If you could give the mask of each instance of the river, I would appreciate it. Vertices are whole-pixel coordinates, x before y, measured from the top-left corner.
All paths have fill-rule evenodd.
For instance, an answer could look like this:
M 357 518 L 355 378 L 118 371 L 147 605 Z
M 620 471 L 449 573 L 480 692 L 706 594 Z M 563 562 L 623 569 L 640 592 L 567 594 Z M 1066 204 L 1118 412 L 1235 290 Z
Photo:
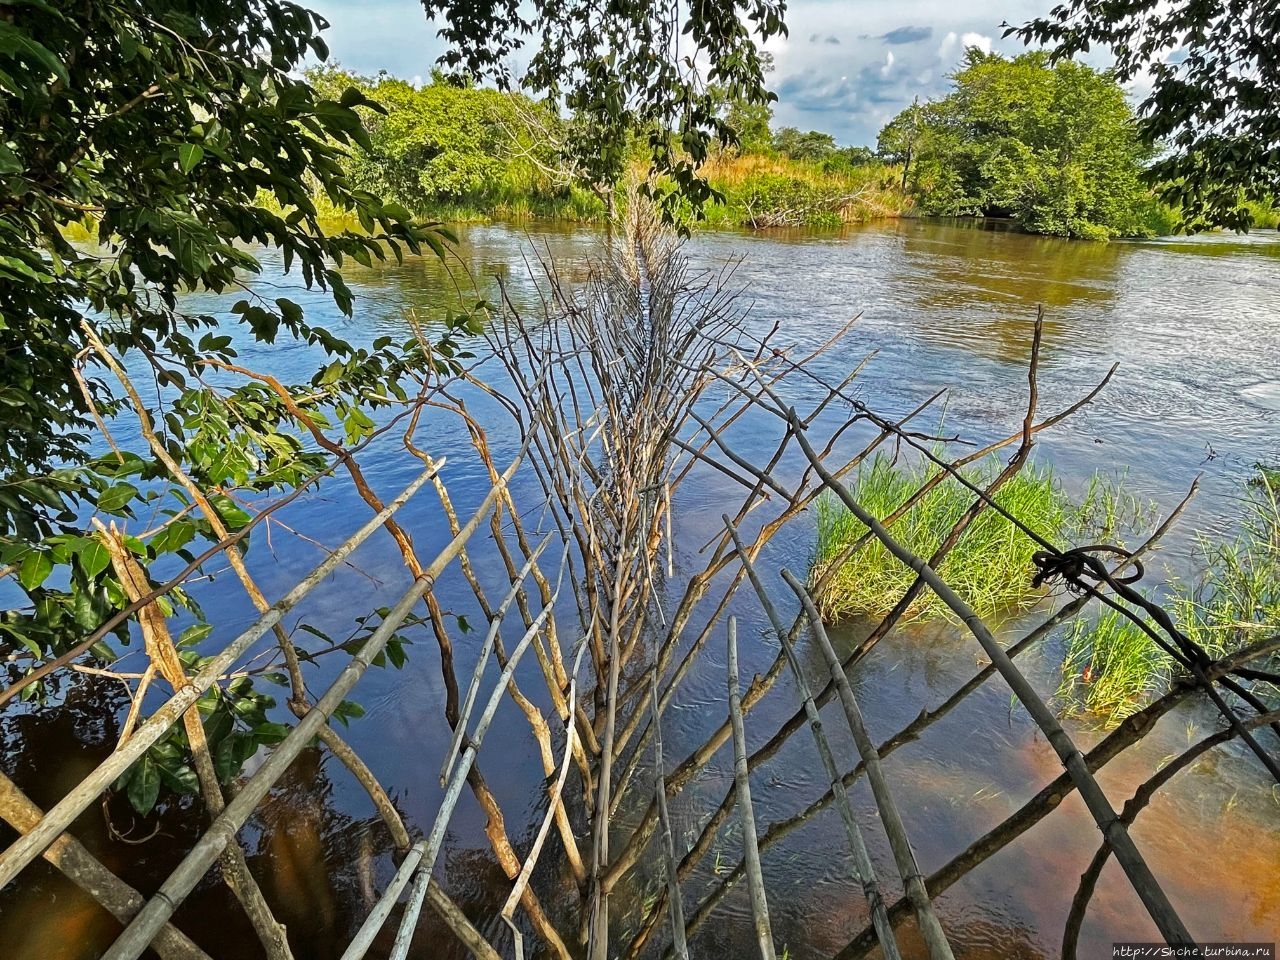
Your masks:
M 1053 463 L 1067 488 L 1078 493 L 1095 472 L 1126 474 L 1127 490 L 1169 509 L 1200 474 L 1203 490 L 1155 565 L 1158 574 L 1187 576 L 1195 531 L 1229 531 L 1253 463 L 1280 456 L 1280 244 L 1272 234 L 1096 244 L 1045 239 L 973 224 L 904 220 L 869 224 L 833 234 L 699 234 L 686 247 L 694 264 L 732 272 L 754 327 L 782 326 L 781 340 L 816 346 L 856 314 L 844 348 L 817 361 L 835 379 L 874 351 L 857 384 L 861 396 L 879 412 L 902 415 L 938 388 L 949 388 L 947 427 L 977 441 L 1009 434 L 1021 419 L 1036 304 L 1045 309 L 1041 410 L 1067 406 L 1120 364 L 1105 392 L 1079 415 L 1041 436 L 1035 456 Z M 1139 820 L 1133 833 L 1193 933 L 1201 940 L 1273 940 L 1280 926 L 1280 806 L 1243 754 L 1223 749 L 1184 773 Z M 335 956 L 393 870 L 366 797 L 336 761 L 311 754 L 244 836 L 250 852 L 274 878 L 265 885 L 305 958 Z M 895 753 L 886 764 L 926 874 L 1013 811 L 1062 769 L 1052 751 L 1000 682 L 990 682 L 919 741 Z M 572 279 L 600 240 L 590 229 L 465 227 L 451 272 L 430 258 L 347 272 L 357 298 L 355 320 L 341 320 L 324 294 L 303 292 L 267 258 L 271 296 L 290 295 L 357 341 L 406 333 L 406 311 L 430 323 L 461 290 L 496 298 L 496 274 L 517 303 L 537 302 L 529 262 L 546 256 Z M 1053 958 L 1076 880 L 1094 852 L 1096 832 L 1074 796 L 1058 812 L 949 891 L 938 906 L 959 957 Z M 352 723 L 349 739 L 386 784 L 412 828 L 429 827 L 440 798 L 438 760 L 446 741 L 437 658 L 424 636 L 403 671 L 374 671 L 355 691 L 367 714 Z M 795 960 L 831 956 L 863 927 L 866 909 L 849 875 L 838 818 L 828 809 L 765 854 L 777 940 Z M 4 716 L 5 770 L 47 806 L 111 748 L 122 703 L 109 684 L 77 684 L 69 696 L 80 708 L 52 716 L 35 708 Z M 854 679 L 874 736 L 887 736 L 972 676 L 977 647 L 948 627 L 897 630 L 862 663 Z M 7 958 L 92 957 L 110 940 L 112 925 L 43 865 L 0 900 L 0 943 Z M 495 916 L 506 890 L 483 837 L 483 816 L 464 800 L 436 875 L 473 916 Z M 396 596 L 402 582 L 392 546 L 373 542 L 304 610 L 308 622 L 342 631 L 354 615 Z M 163 841 L 140 847 L 108 839 L 96 810 L 77 825 L 89 846 L 136 887 L 152 888 L 191 841 L 193 818 L 175 807 L 157 821 Z M 507 811 L 509 833 L 525 843 L 540 820 L 541 768 L 519 714 L 504 707 L 499 723 L 522 739 L 485 772 Z M 1156 939 L 1121 871 L 1107 867 L 1083 930 L 1081 958 L 1109 956 L 1111 941 Z M 796 737 L 761 773 L 757 813 L 762 825 L 788 817 L 825 789 L 806 737 Z M 667 757 L 680 757 L 723 718 L 723 663 L 717 650 L 675 701 Z M 1193 705 L 1164 720 L 1156 734 L 1102 777 L 1115 803 L 1125 798 L 1143 773 L 1211 727 L 1212 715 Z M 337 479 L 284 513 L 288 525 L 326 543 L 337 543 L 364 515 L 353 490 Z M 235 956 L 244 938 L 220 885 L 206 881 L 177 920 L 216 956 Z M 277 597 L 317 560 L 315 548 L 280 531 L 254 565 L 266 594 Z M 701 956 L 744 956 L 752 937 L 744 890 L 738 890 L 693 943 Z M 686 486 L 675 507 L 677 551 L 690 558 L 720 522 L 716 489 Z M 243 362 L 287 379 L 309 375 L 316 359 L 305 347 L 244 344 Z M 196 588 L 224 637 L 253 617 L 229 577 Z M 421 464 L 384 443 L 370 452 L 373 478 L 380 491 L 398 490 Z M 812 549 L 812 527 L 794 524 L 770 547 L 769 562 L 803 570 Z M 425 554 L 442 539 L 437 507 L 423 495 L 401 514 Z M 789 694 L 765 699 L 748 727 L 770 731 L 796 707 Z M 482 477 L 463 468 L 448 478 L 462 510 L 483 495 Z M 426 432 L 434 453 L 466 463 L 464 435 Z M 1027 667 L 1046 694 L 1057 685 L 1052 643 Z M 704 773 L 693 793 L 718 800 L 728 768 L 724 761 Z M 764 669 L 775 649 L 760 644 L 744 650 L 743 674 Z M 224 313 L 236 297 L 188 296 L 191 309 Z M 893 872 L 887 847 L 872 845 L 880 873 Z M 450 955 L 420 935 L 418 957 Z M 1099 733 L 1073 721 L 1072 733 L 1089 744 Z M 471 652 L 459 649 L 458 674 L 470 672 Z M 682 811 L 679 831 L 697 827 L 692 809 Z M 865 794 L 854 793 L 864 817 L 875 817 Z M 852 626 L 833 639 L 853 644 Z M 620 890 L 639 903 L 646 890 Z

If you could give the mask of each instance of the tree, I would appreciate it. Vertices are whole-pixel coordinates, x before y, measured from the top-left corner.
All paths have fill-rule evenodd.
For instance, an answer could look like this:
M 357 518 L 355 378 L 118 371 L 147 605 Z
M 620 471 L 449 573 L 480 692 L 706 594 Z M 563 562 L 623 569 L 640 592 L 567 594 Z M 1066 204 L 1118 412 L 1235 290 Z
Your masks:
M 443 247 L 444 233 L 411 222 L 407 210 L 354 187 L 341 172 L 345 148 L 370 144 L 356 107 L 376 108 L 354 87 L 324 96 L 293 74 L 307 55 L 326 57 L 322 18 L 287 0 L 134 0 L 130 4 L 33 1 L 5 6 L 0 27 L 0 303 L 0 576 L 13 577 L 27 600 L 0 614 L 0 644 L 10 682 L 20 684 L 31 666 L 76 647 L 130 600 L 105 541 L 86 522 L 94 518 L 168 517 L 144 539 L 130 535 L 122 541 L 139 566 L 193 557 L 187 547 L 245 527 L 251 518 L 230 494 L 295 489 L 311 481 L 325 461 L 304 447 L 297 412 L 338 419 L 351 443 L 371 434 L 370 407 L 404 395 L 403 380 L 434 368 L 427 344 L 355 346 L 309 322 L 298 303 L 250 296 L 235 304 L 235 322 L 260 342 L 287 338 L 317 345 L 328 355 L 309 383 L 291 386 L 284 399 L 256 381 L 213 387 L 206 373 L 236 357 L 227 321 L 189 310 L 180 296 L 185 290 L 232 291 L 261 266 L 245 245 L 273 246 L 310 287 L 324 288 L 349 315 L 353 297 L 341 274 L 342 264 Z M 224 777 L 279 731 L 262 713 L 270 701 L 246 678 L 216 692 L 205 719 Z M 131 797 L 141 809 L 155 802 L 158 768 L 170 784 L 191 787 L 194 780 L 183 749 L 168 740 L 132 771 Z M 92 455 L 89 436 L 128 408 L 136 414 L 147 445 L 117 436 L 105 456 Z M 310 193 L 313 185 L 364 229 L 326 235 Z M 122 359 L 145 371 L 153 401 L 130 389 Z M 180 642 L 191 646 L 209 631 L 197 607 L 189 607 L 197 622 Z M 179 475 L 209 494 L 199 510 L 186 497 Z M 93 651 L 108 662 L 116 654 L 104 641 Z M 65 234 L 79 231 L 90 244 L 70 243 Z M 127 643 L 127 621 L 113 633 Z
M 732 144 L 743 154 L 757 154 L 769 151 L 772 146 L 771 125 L 773 114 L 771 100 L 757 101 L 740 93 L 736 94 L 725 84 L 713 84 L 707 89 L 715 102 L 715 113 L 727 122 L 733 133 Z M 771 53 L 763 50 L 759 55 L 763 75 L 774 71 L 774 59 Z
M 1138 109 L 1140 133 L 1149 145 L 1167 150 L 1145 173 L 1163 200 L 1181 209 L 1185 227 L 1192 230 L 1212 226 L 1247 229 L 1253 220 L 1245 200 L 1265 202 L 1280 196 L 1280 27 L 1280 8 L 1271 0 L 1173 0 L 1163 3 L 1116 3 L 1103 0 L 1071 0 L 1054 8 L 1049 15 L 1015 28 L 1005 24 L 1005 35 L 1015 34 L 1026 43 L 1050 44 L 1054 59 L 1069 58 L 1096 45 L 1108 48 L 1115 57 L 1114 75 L 1121 84 L 1149 75 L 1152 88 Z
M 442 63 L 476 77 L 493 77 L 504 87 L 517 83 L 534 97 L 548 96 L 584 124 L 591 134 L 571 145 L 577 162 L 595 182 L 616 183 L 625 165 L 627 136 L 637 133 L 646 139 L 654 171 L 670 176 L 671 189 L 653 187 L 666 213 L 674 218 L 685 200 L 698 212 L 714 192 L 697 171 L 714 143 L 730 145 L 736 136 L 733 125 L 718 110 L 725 91 L 728 99 L 761 106 L 774 99 L 764 83 L 765 64 L 756 43 L 786 32 L 782 0 L 727 0 L 683 6 L 673 0 L 635 0 L 603 5 L 536 0 L 527 5 L 508 0 L 422 0 L 428 16 L 443 23 L 439 34 L 452 44 Z M 531 35 L 535 38 L 527 69 L 516 79 L 505 66 Z
M 353 87 L 379 105 L 379 109 L 362 108 L 370 145 L 353 149 L 342 162 L 354 184 L 380 197 L 402 204 L 415 213 L 423 213 L 442 203 L 481 201 L 496 191 L 516 154 L 537 152 L 539 147 L 527 126 L 527 117 L 536 113 L 549 113 L 522 96 L 481 87 L 449 83 L 437 72 L 426 85 L 416 86 L 384 73 L 375 78 L 360 77 L 328 66 L 312 68 L 304 75 L 317 89 L 334 91 Z M 543 118 L 548 126 L 563 126 L 553 114 Z M 564 137 L 557 131 L 556 142 Z M 538 130 L 546 138 L 547 129 Z
M 881 151 L 901 158 L 908 167 L 908 183 L 925 211 L 937 214 L 1010 216 L 1032 232 L 1094 238 L 1141 233 L 1149 196 L 1139 179 L 1147 151 L 1139 140 L 1130 107 L 1112 75 L 1069 60 L 1050 67 L 1046 53 L 1027 53 L 1011 60 L 970 47 L 963 68 L 952 77 L 955 90 L 940 102 L 911 106 L 880 132 Z
M 836 151 L 836 142 L 832 135 L 817 131 L 802 132 L 793 127 L 784 127 L 775 133 L 773 139 L 773 147 L 775 151 L 794 160 L 807 161 L 821 161 Z
M 911 105 L 881 130 L 877 139 L 877 153 L 885 161 L 902 165 L 901 188 L 905 192 L 909 183 L 913 162 L 927 128 L 925 110 L 916 98 Z

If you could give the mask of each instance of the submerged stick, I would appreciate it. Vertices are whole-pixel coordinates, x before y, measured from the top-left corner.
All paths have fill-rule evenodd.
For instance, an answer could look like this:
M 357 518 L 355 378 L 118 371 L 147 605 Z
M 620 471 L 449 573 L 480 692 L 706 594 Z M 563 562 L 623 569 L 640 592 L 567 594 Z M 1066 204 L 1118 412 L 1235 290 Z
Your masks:
M 119 777 L 168 731 L 170 727 L 213 685 L 250 646 L 264 635 L 371 535 L 436 472 L 434 467 L 423 472 L 395 499 L 338 547 L 264 614 L 210 661 L 149 718 L 138 727 L 128 741 L 106 759 L 61 801 L 48 811 L 40 824 L 0 854 L 0 887 L 7 885 Z
M 927 947 L 931 960 L 954 960 L 954 955 L 938 920 L 927 891 L 906 829 L 882 768 L 879 755 L 864 723 L 860 708 L 850 686 L 839 658 L 832 646 L 814 602 L 802 583 L 789 570 L 783 569 L 781 575 L 800 601 L 808 618 L 837 690 L 849 728 L 866 769 L 867 776 L 906 892 L 915 910 L 918 925 Z
M 248 865 L 240 844 L 228 844 L 220 859 L 225 882 L 242 907 L 270 960 L 293 960 L 284 926 L 276 919 Z M 143 607 L 137 614 L 148 659 L 175 691 L 181 689 L 188 678 L 169 630 L 165 616 L 156 602 Z M 206 737 L 198 706 L 193 706 L 183 714 L 182 721 L 202 797 L 211 820 L 221 813 L 226 803 Z M 128 599 L 133 603 L 145 594 L 148 584 L 145 572 L 125 544 L 122 534 L 113 522 L 109 529 L 95 517 L 94 522 L 107 549 L 112 566 Z
M 731 615 L 728 620 L 728 658 L 727 669 L 729 706 L 733 733 L 735 761 L 734 766 L 740 816 L 742 821 L 747 878 L 756 936 L 762 960 L 776 960 L 757 842 L 756 829 L 746 759 L 746 745 L 738 678 L 737 619 Z
M 838 808 L 854 858 L 854 876 L 861 886 L 869 907 L 877 937 L 886 960 L 900 960 L 900 954 L 872 863 L 860 828 L 858 824 L 806 678 L 788 631 L 768 595 L 746 548 L 728 516 L 724 514 L 723 519 L 732 537 L 740 559 L 775 632 L 782 645 L 802 699 L 806 717 Z

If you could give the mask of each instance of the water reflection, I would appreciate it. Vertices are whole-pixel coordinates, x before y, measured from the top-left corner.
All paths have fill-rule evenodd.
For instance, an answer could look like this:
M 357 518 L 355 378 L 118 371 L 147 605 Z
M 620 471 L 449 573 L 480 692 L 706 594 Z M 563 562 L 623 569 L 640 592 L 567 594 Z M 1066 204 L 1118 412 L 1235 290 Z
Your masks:
M 903 413 L 938 387 L 956 387 L 947 423 L 970 438 L 1004 434 L 1021 418 L 1034 305 L 1047 304 L 1043 410 L 1056 409 L 1087 391 L 1114 359 L 1123 367 L 1096 406 L 1041 440 L 1038 454 L 1055 462 L 1068 485 L 1081 484 L 1095 469 L 1130 464 L 1133 490 L 1171 504 L 1201 468 L 1209 472 L 1193 523 L 1223 522 L 1235 511 L 1230 496 L 1252 462 L 1275 448 L 1280 351 L 1280 243 L 1260 238 L 1103 245 L 1061 242 L 952 224 L 906 221 L 853 228 L 837 236 L 698 235 L 688 247 L 697 264 L 715 268 L 740 260 L 734 280 L 748 291 L 756 331 L 781 323 L 783 339 L 813 348 L 859 312 L 847 352 L 815 361 L 835 378 L 877 349 L 858 390 L 880 410 Z M 1262 938 L 1280 928 L 1278 812 L 1245 763 L 1229 752 L 1181 778 L 1138 822 L 1139 839 L 1195 933 L 1205 938 Z M 245 836 L 256 869 L 304 957 L 333 956 L 392 873 L 385 837 L 362 792 L 332 760 L 305 753 Z M 997 823 L 1061 770 L 1056 758 L 997 680 L 886 762 L 926 872 Z M 461 301 L 498 297 L 498 278 L 521 309 L 537 309 L 544 281 L 531 264 L 541 255 L 576 277 L 599 238 L 590 231 L 483 226 L 459 231 L 467 272 L 429 257 L 351 270 L 357 315 L 343 320 L 325 294 L 300 291 L 294 278 L 262 280 L 272 295 L 301 299 L 312 317 L 359 341 L 408 334 L 407 313 L 432 323 Z M 1093 852 L 1097 834 L 1080 805 L 1073 800 L 942 898 L 939 907 L 963 957 L 1054 957 L 1071 886 Z M 350 730 L 352 743 L 384 780 L 413 830 L 429 826 L 441 794 L 435 771 L 444 745 L 439 672 L 426 636 L 402 673 L 372 672 L 358 690 L 368 715 Z M 849 872 L 838 818 L 828 809 L 765 854 L 765 870 L 777 894 L 778 934 L 796 959 L 831 955 L 862 928 L 866 908 Z M 67 688 L 68 711 L 21 710 L 3 714 L 4 767 L 46 807 L 112 748 L 122 704 L 118 686 L 78 683 Z M 977 668 L 973 645 L 945 627 L 913 627 L 888 637 L 852 677 L 874 735 L 887 736 L 947 696 Z M 0 940 L 18 957 L 96 955 L 119 927 L 49 869 L 40 866 L 0 900 Z M 161 826 L 163 841 L 139 847 L 110 842 L 96 807 L 75 828 L 95 853 L 141 890 L 153 889 L 192 841 L 200 816 L 176 805 L 139 824 L 116 802 L 112 820 L 134 832 Z M 505 944 L 496 914 L 508 884 L 488 852 L 482 811 L 465 803 L 455 819 L 439 876 L 485 932 Z M 485 768 L 519 847 L 537 829 L 544 795 L 536 748 L 516 710 L 498 715 L 506 761 Z M 399 592 L 400 565 L 392 547 L 372 541 L 356 558 L 368 577 L 343 569 L 298 615 L 333 633 L 349 629 L 353 595 L 370 607 Z M 763 825 L 791 816 L 826 789 L 811 743 L 802 732 L 761 771 L 758 811 Z M 670 709 L 669 758 L 682 754 L 723 721 L 723 647 L 717 638 Z M 179 914 L 179 923 L 216 956 L 237 956 L 252 939 L 220 883 L 206 881 Z M 729 482 L 715 475 L 681 490 L 676 506 L 678 558 L 701 565 L 697 550 L 718 528 Z M 1109 867 L 1085 928 L 1084 956 L 1144 927 L 1125 878 Z M 287 512 L 288 524 L 334 543 L 363 512 L 349 486 L 337 480 Z M 1186 723 L 1205 728 L 1207 717 L 1191 708 L 1162 725 L 1142 751 L 1103 778 L 1114 799 L 1127 796 L 1140 774 L 1186 743 Z M 464 512 L 480 498 L 486 477 L 471 467 L 457 423 L 430 421 L 422 432 L 433 453 L 450 455 L 450 489 Z M 695 943 L 703 956 L 745 956 L 752 944 L 743 891 L 737 889 Z M 732 781 L 723 755 L 673 808 L 683 838 L 692 835 Z M 275 596 L 316 560 L 313 547 L 280 539 L 257 575 Z M 304 348 L 242 344 L 245 362 L 294 380 L 311 376 L 318 358 Z M 761 570 L 804 569 L 813 532 L 800 521 L 777 538 L 760 562 Z M 743 674 L 765 669 L 777 649 L 758 613 L 743 605 Z M 252 614 L 232 583 L 201 584 L 199 598 L 229 632 Z M 389 441 L 370 451 L 380 489 L 396 489 L 421 467 Z M 424 497 L 401 513 L 424 554 L 447 538 L 436 508 Z M 762 738 L 796 710 L 794 692 L 785 682 L 753 711 L 748 732 Z M 450 937 L 425 915 L 416 956 L 462 956 Z M 773 428 L 746 419 L 732 438 L 742 449 L 773 449 Z M 842 763 L 853 763 L 853 747 L 834 712 L 826 725 Z M 1042 691 L 1056 686 L 1054 657 L 1027 660 Z M 894 872 L 881 834 L 869 829 L 874 860 L 885 878 Z M 1215 851 L 1242 834 L 1252 841 L 1233 863 L 1222 863 Z M 643 872 L 617 895 L 643 902 L 651 876 Z M 198 296 L 197 308 L 224 314 L 237 297 Z M 458 671 L 471 670 L 477 638 L 458 640 Z M 862 785 L 853 793 L 862 822 L 874 827 L 875 813 Z M 741 840 L 729 829 L 715 848 L 734 863 Z M 807 642 L 801 650 L 810 677 L 821 676 L 822 660 Z M 854 624 L 832 638 L 847 650 L 866 633 Z M 709 863 L 689 889 L 704 892 L 717 877 Z M 537 483 L 522 476 L 516 497 L 537 498 Z M 537 883 L 553 895 L 560 878 L 551 869 Z M 445 580 L 441 595 L 465 597 L 465 586 Z M 790 400 L 803 403 L 806 385 L 796 381 Z M 496 456 L 510 438 L 493 436 Z

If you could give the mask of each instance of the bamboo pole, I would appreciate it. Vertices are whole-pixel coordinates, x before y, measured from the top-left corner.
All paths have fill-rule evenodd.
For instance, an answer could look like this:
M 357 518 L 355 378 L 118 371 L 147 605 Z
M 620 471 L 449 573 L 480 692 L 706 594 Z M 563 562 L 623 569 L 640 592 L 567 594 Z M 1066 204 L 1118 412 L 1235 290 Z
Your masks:
M 63 833 L 43 851 L 43 857 L 123 924 L 129 922 L 144 905 L 145 898 L 113 873 L 99 861 L 70 833 Z M 40 809 L 7 777 L 0 773 L 0 817 L 22 835 L 39 824 L 43 815 Z M 162 960 L 210 960 L 209 956 L 183 933 L 170 924 L 165 924 L 151 945 Z
M 276 919 L 249 868 L 239 844 L 229 844 L 220 858 L 224 879 L 243 909 L 270 960 L 293 960 L 284 926 Z M 148 659 L 175 691 L 187 682 L 187 675 L 174 644 L 164 615 L 155 602 L 139 610 L 139 622 Z M 181 716 L 203 800 L 210 818 L 216 817 L 225 807 L 225 801 L 208 744 L 198 706 L 192 706 Z M 128 549 L 114 522 L 109 530 L 95 516 L 94 521 L 107 548 L 113 568 L 128 599 L 134 603 L 146 592 L 148 585 L 145 573 Z M 141 700 L 141 690 L 134 704 Z
M 1092 400 L 1103 388 L 1114 371 L 1114 366 L 1102 381 L 1083 397 L 1044 420 L 1027 428 L 1029 417 L 1025 418 L 1021 428 L 1005 437 L 967 455 L 956 461 L 956 466 L 972 462 L 1020 439 L 1024 450 L 1030 437 L 1068 417 Z M 880 435 L 834 475 L 840 477 L 867 455 L 888 436 L 919 438 L 920 434 L 904 432 L 906 424 L 926 409 L 939 395 L 935 394 L 904 417 L 892 422 L 880 416 L 873 419 L 880 425 Z M 690 871 L 709 849 L 715 832 L 728 814 L 733 798 L 733 792 L 731 788 L 725 795 L 719 807 L 705 823 L 701 834 L 681 866 L 681 874 Z M 753 770 L 776 753 L 783 743 L 806 722 L 805 710 L 801 708 L 792 715 L 766 744 L 756 750 L 749 758 L 749 768 Z M 777 378 L 767 382 L 758 369 L 748 363 L 749 367 L 761 383 L 761 389 L 757 392 L 749 391 L 734 379 L 717 375 L 735 392 L 744 396 L 748 404 L 753 404 L 763 395 L 770 395 L 779 405 L 760 404 L 771 412 L 785 420 L 786 414 L 775 394 L 769 394 L 768 389 L 771 382 L 776 384 Z M 900 518 L 922 497 L 931 489 L 949 476 L 944 470 L 932 478 L 883 521 L 886 527 Z M 834 573 L 838 566 L 873 539 L 873 535 L 869 532 L 843 550 L 841 555 L 817 578 L 818 586 Z M 644 834 L 643 823 L 619 860 L 619 865 L 630 865 L 638 854 Z M 1149 541 L 1137 553 L 1142 553 L 1163 534 L 1185 507 L 1196 488 L 1193 483 L 1192 490 Z M 917 719 L 924 726 L 943 715 L 968 691 L 963 689 L 937 711 Z M 628 958 L 634 958 L 638 949 L 652 929 L 652 922 L 646 922 L 628 952 Z M 835 696 L 834 682 L 828 682 L 815 698 L 817 705 L 822 706 Z M 837 387 L 827 387 L 828 393 L 818 405 L 818 410 L 838 394 L 844 401 L 855 402 L 842 392 L 844 383 Z M 784 663 L 784 654 L 780 652 L 765 678 L 764 687 L 768 686 L 777 675 L 777 669 Z M 677 769 L 687 769 L 692 761 L 695 769 L 708 758 L 707 750 L 701 750 Z M 789 633 L 789 638 L 793 643 L 806 619 L 802 611 L 794 622 Z M 888 743 L 893 747 L 901 745 L 902 738 L 914 735 L 913 728 L 908 728 Z M 865 652 L 865 647 L 859 647 L 843 662 L 846 668 Z M 996 670 L 993 666 L 988 668 L 972 681 L 974 687 Z M 830 790 L 811 807 L 816 808 L 832 801 L 833 795 Z M 769 472 L 752 465 L 748 468 L 752 476 L 759 478 Z M 1036 640 L 1035 636 L 1027 636 L 1010 653 L 1023 648 Z M 784 351 L 781 355 L 789 370 L 797 370 L 796 363 L 787 358 Z M 704 914 L 701 907 L 694 917 L 690 926 L 691 930 Z M 812 379 L 824 386 L 823 381 L 810 371 L 801 370 Z M 662 905 L 660 901 L 650 911 L 650 919 L 654 918 Z M 957 527 L 965 525 L 973 514 L 971 510 Z M 732 585 L 720 607 L 723 611 L 732 590 Z M 762 480 L 756 479 L 755 492 L 760 491 Z M 807 424 L 813 420 L 815 415 L 811 414 L 802 421 Z M 842 778 L 848 783 L 852 783 L 853 773 Z M 1046 633 L 1051 627 L 1050 622 L 1041 626 Z M 830 441 L 821 456 L 826 456 L 831 446 Z M 680 613 L 676 615 L 676 627 L 681 623 Z M 1035 395 L 1034 380 L 1029 372 L 1029 379 L 1033 382 L 1032 394 Z M 690 662 L 691 654 L 686 656 L 685 663 Z M 712 898 L 719 897 L 721 893 L 714 893 Z M 772 355 L 778 356 L 780 352 L 775 350 Z M 727 721 L 724 734 L 727 738 Z M 721 883 L 722 890 L 728 881 Z M 1080 600 L 1078 604 L 1083 606 L 1084 600 Z M 700 645 L 695 641 L 694 649 Z M 863 414 L 856 414 L 855 420 Z M 1119 569 L 1127 565 L 1127 560 Z M 885 621 L 893 620 L 893 615 Z M 713 568 L 709 564 L 708 572 Z M 1034 404 L 1029 404 L 1030 411 Z
M 588 647 L 585 643 L 580 644 L 569 680 L 568 711 L 566 722 L 566 742 L 563 757 L 555 784 L 551 789 L 549 807 L 519 875 L 500 912 L 500 916 L 512 932 L 517 960 L 524 959 L 523 936 L 514 921 L 514 910 L 522 896 L 524 889 L 529 883 L 551 827 L 562 807 L 562 798 L 576 743 L 576 730 L 575 713 L 578 676 L 582 657 Z
M 479 690 L 483 674 L 500 628 L 509 609 L 521 589 L 523 582 L 533 568 L 538 557 L 549 542 L 549 535 L 536 549 L 513 581 L 509 590 L 491 618 L 489 628 L 481 645 L 479 655 L 458 718 L 440 773 L 440 782 L 442 787 L 447 784 L 452 767 L 461 747 L 472 708 Z
M 770 925 L 767 902 L 757 842 L 757 836 L 746 759 L 746 745 L 738 678 L 737 626 L 736 617 L 730 615 L 727 626 L 728 650 L 727 672 L 728 696 L 734 745 L 734 774 L 744 838 L 744 853 L 751 906 L 756 936 L 762 960 L 777 960 Z
M 789 570 L 783 569 L 780 575 L 800 600 L 837 689 L 847 722 L 864 765 L 898 871 L 916 914 L 917 923 L 931 960 L 954 960 L 953 953 L 934 911 L 905 826 L 883 770 L 877 750 L 866 728 L 861 712 L 838 656 L 833 649 L 813 600 L 804 586 Z
M 1063 772 L 1014 812 L 930 875 L 925 883 L 932 896 L 939 895 L 1049 815 L 1077 788 L 1069 772 Z M 1096 773 L 1152 731 L 1160 719 L 1199 688 L 1187 681 L 1179 685 L 1128 718 L 1085 755 L 1084 762 L 1091 772 Z M 1242 663 L 1280 650 L 1280 637 L 1272 637 L 1222 660 L 1207 671 L 1211 680 Z M 875 945 L 871 931 L 866 929 L 836 954 L 836 960 L 861 960 Z M 906 900 L 900 900 L 889 907 L 890 918 L 896 926 L 907 914 L 910 908 Z
M 650 688 L 650 705 L 654 735 L 655 767 L 654 792 L 657 809 L 663 861 L 666 878 L 666 892 L 672 930 L 673 951 L 677 960 L 689 960 L 689 956 L 678 864 L 675 855 L 674 839 L 666 797 L 666 787 L 657 693 L 657 683 L 656 678 Z
M 136 960 L 161 926 L 196 885 L 225 846 L 232 841 L 243 823 L 301 750 L 309 743 L 384 647 L 391 636 L 464 545 L 493 506 L 499 489 L 493 487 L 467 524 L 416 579 L 313 708 L 276 747 L 200 839 L 112 947 L 102 960 Z M 501 479 L 507 483 L 523 458 L 523 448 Z M 424 483 L 434 471 L 429 469 L 419 478 Z
M 6 885 L 56 838 L 126 770 L 166 733 L 196 701 L 226 673 L 237 659 L 303 599 L 416 492 L 440 468 L 438 464 L 419 475 L 397 498 L 360 528 L 207 664 L 136 730 L 122 747 L 107 758 L 62 800 L 47 812 L 41 823 L 0 854 L 0 887 Z
M 1049 709 L 978 616 L 924 561 L 899 544 L 875 517 L 863 508 L 821 462 L 801 430 L 796 436 L 801 448 L 825 483 L 893 555 L 917 573 L 938 596 L 965 624 L 1051 744 L 1071 776 L 1099 828 L 1111 843 L 1117 858 L 1161 933 L 1170 945 L 1190 945 L 1194 942 L 1124 827 L 1103 791 L 1083 761 L 1082 754 Z M 792 423 L 799 421 L 793 409 L 787 414 Z
M 551 614 L 559 591 L 558 587 L 552 599 L 526 631 L 514 649 L 498 679 L 465 749 L 452 775 L 420 862 L 415 871 L 414 885 L 390 955 L 390 960 L 404 960 L 411 944 L 415 926 L 425 898 L 426 887 L 444 839 L 445 834 L 468 775 L 511 678 L 520 659 Z
M 747 550 L 732 522 L 724 514 L 723 519 L 732 537 L 740 559 L 774 630 L 782 645 L 801 697 L 808 722 L 842 821 L 854 860 L 854 877 L 859 883 L 869 907 L 873 923 L 885 960 L 902 960 L 872 863 L 861 831 L 859 827 L 811 692 L 789 634 L 767 593 Z
M 1238 736 L 1238 730 L 1232 726 L 1204 738 L 1164 765 L 1135 791 L 1134 795 L 1126 802 L 1119 817 L 1124 825 L 1131 826 L 1140 812 L 1148 805 L 1156 792 L 1207 751 Z M 1062 950 L 1062 960 L 1076 960 L 1079 935 L 1087 907 L 1102 871 L 1112 852 L 1110 845 L 1105 839 L 1083 874 L 1064 927 Z M 1280 719 L 1280 711 L 1273 710 L 1266 714 L 1249 718 L 1244 723 L 1245 728 L 1257 728 Z

